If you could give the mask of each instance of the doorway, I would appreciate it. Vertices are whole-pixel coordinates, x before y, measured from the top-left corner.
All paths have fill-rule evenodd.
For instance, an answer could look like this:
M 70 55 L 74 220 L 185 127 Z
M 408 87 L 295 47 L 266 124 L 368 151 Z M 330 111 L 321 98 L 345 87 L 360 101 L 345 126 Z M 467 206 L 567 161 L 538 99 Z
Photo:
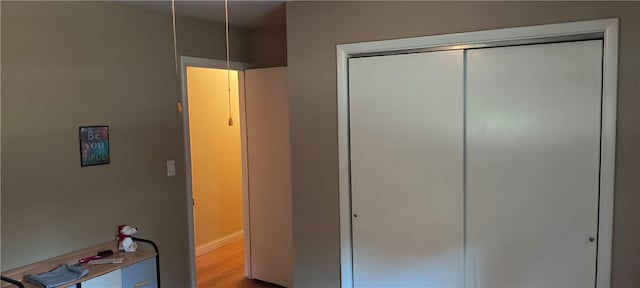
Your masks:
M 243 266 L 243 248 L 242 169 L 243 165 L 240 139 L 239 114 L 238 71 L 228 71 L 224 69 L 197 67 L 187 67 L 187 89 L 189 97 L 188 109 L 189 113 L 190 131 L 194 227 L 196 254 L 196 265 L 198 287 L 212 286 L 209 282 L 216 283 L 220 281 L 218 274 L 204 273 L 210 266 L 221 272 L 239 274 Z M 229 257 L 222 264 L 217 256 L 231 246 L 235 247 L 232 252 L 223 252 Z M 230 89 L 226 91 L 228 82 Z
M 228 78 L 225 61 L 182 56 L 182 73 L 183 109 L 186 169 L 188 228 L 189 233 L 191 282 L 201 287 L 275 287 L 272 283 L 290 288 L 293 282 L 292 261 L 291 202 L 289 146 L 289 123 L 287 97 L 287 67 L 251 69 L 244 63 L 231 63 Z M 198 265 L 204 262 L 203 254 L 215 262 L 204 269 L 208 275 L 200 277 Z M 227 94 L 228 80 L 232 91 Z M 219 226 L 212 230 L 211 225 Z
M 244 281 L 244 277 L 251 278 L 250 267 L 250 249 L 248 226 L 246 159 L 244 133 L 240 99 L 241 75 L 248 65 L 243 63 L 231 63 L 228 75 L 225 61 L 188 57 L 182 57 L 182 73 L 185 143 L 186 149 L 188 198 L 193 205 L 189 205 L 189 239 L 191 246 L 192 280 L 194 285 L 209 287 L 220 282 L 221 274 L 234 275 L 233 280 L 226 277 L 228 281 Z M 217 273 L 202 274 L 197 271 L 213 270 Z M 225 253 L 226 257 L 219 257 L 219 253 Z

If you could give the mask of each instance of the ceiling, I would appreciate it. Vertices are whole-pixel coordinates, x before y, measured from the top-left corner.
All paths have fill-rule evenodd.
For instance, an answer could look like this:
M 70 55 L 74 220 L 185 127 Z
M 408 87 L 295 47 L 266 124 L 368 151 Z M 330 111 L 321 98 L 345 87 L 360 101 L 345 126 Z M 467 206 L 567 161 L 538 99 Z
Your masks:
M 228 4 L 229 20 L 230 24 L 249 29 L 282 25 L 286 24 L 285 0 L 254 0 L 250 1 L 242 0 L 229 0 Z M 191 17 L 204 20 L 225 23 L 225 13 L 224 8 L 225 4 L 223 0 L 203 0 L 197 1 L 175 0 L 175 9 L 177 15 Z M 125 3 L 141 7 L 171 13 L 171 0 L 162 0 L 160 1 L 125 1 Z

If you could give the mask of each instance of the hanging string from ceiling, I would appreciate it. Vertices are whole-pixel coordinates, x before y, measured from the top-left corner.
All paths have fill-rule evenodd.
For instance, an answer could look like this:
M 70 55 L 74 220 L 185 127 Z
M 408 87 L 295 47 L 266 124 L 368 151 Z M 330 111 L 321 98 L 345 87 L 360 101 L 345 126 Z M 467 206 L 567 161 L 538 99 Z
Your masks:
M 176 24 L 175 1 L 176 0 L 171 0 L 172 22 L 172 28 L 173 44 L 174 54 L 175 72 L 178 83 L 180 83 L 179 67 L 178 58 L 177 46 L 176 25 Z M 182 112 L 182 105 L 181 100 L 178 100 L 177 105 L 177 110 L 178 112 Z M 177 91 L 178 89 L 177 95 L 181 95 L 180 86 L 181 85 L 177 85 Z
M 176 38 L 176 21 L 175 4 L 175 0 L 171 0 L 172 20 L 173 41 L 175 69 L 175 72 L 177 76 L 179 74 L 178 61 L 177 43 Z
M 228 98 L 228 116 L 229 114 L 228 124 L 229 126 L 233 126 L 233 121 L 231 107 L 231 100 L 230 77 L 230 65 L 229 38 L 229 30 L 228 7 L 228 0 L 224 0 L 225 6 L 225 25 L 226 47 L 226 53 L 227 75 L 227 82 L 228 88 L 227 86 Z

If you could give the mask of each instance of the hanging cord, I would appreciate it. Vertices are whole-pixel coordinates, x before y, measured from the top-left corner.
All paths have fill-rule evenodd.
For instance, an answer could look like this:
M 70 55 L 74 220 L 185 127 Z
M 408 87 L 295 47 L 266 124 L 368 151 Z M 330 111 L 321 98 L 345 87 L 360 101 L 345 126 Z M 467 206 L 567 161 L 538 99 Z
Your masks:
M 172 22 L 172 30 L 173 42 L 174 54 L 175 72 L 177 83 L 180 83 L 176 86 L 177 88 L 177 94 L 179 98 L 182 93 L 180 86 L 181 81 L 179 71 L 178 55 L 177 48 L 176 21 L 175 4 L 175 0 L 171 0 Z M 177 102 L 177 111 L 182 113 L 182 105 L 180 97 Z
M 173 39 L 174 52 L 175 72 L 177 76 L 179 74 L 178 59 L 177 45 L 176 34 L 176 21 L 175 4 L 175 0 L 171 0 L 172 17 Z
M 229 31 L 228 8 L 228 0 L 225 0 L 225 25 L 226 47 L 226 60 L 227 68 L 228 100 L 228 116 L 229 114 L 228 124 L 229 126 L 233 126 L 233 122 L 231 108 L 231 102 L 230 79 L 230 58 L 229 53 L 230 55 L 229 48 Z

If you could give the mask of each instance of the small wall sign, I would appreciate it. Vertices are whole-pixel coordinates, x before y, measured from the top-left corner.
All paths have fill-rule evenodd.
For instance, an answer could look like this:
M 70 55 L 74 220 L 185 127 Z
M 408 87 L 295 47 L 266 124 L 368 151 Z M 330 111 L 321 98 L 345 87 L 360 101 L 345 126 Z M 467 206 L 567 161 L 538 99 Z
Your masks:
M 79 126 L 80 147 L 81 167 L 88 166 L 106 164 L 110 163 L 109 144 L 109 126 Z

